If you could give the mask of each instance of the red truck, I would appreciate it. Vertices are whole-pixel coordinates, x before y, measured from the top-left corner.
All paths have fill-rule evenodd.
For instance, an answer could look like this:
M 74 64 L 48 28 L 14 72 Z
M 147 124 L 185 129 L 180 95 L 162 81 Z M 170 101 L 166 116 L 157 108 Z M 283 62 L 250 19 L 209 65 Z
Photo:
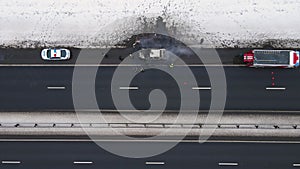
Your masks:
M 260 50 L 257 49 L 244 53 L 243 58 L 244 63 L 245 63 L 250 67 L 273 67 L 290 68 L 294 68 L 299 66 L 299 60 L 300 54 L 299 56 L 299 51 L 287 50 Z

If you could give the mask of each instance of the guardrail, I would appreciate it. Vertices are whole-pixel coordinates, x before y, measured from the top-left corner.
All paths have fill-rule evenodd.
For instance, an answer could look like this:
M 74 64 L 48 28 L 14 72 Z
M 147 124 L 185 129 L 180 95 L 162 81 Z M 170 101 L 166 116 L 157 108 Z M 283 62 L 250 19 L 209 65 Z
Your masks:
M 300 124 L 290 125 L 292 124 L 203 124 L 199 123 L 197 124 L 191 124 L 183 123 L 177 124 L 163 123 L 165 124 L 159 123 L 0 123 L 0 129 L 3 128 L 179 128 L 210 129 L 214 129 L 212 128 L 219 129 L 300 129 Z

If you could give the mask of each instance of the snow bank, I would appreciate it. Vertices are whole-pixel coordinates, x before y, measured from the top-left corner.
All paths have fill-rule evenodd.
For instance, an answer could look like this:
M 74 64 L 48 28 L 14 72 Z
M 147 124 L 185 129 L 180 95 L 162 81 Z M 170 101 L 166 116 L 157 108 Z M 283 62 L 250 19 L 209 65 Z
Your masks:
M 135 34 L 146 32 L 156 32 L 170 35 L 189 44 L 196 45 L 203 43 L 211 42 L 214 47 L 248 47 L 259 46 L 270 43 L 276 47 L 299 47 L 300 27 L 300 22 L 297 20 L 300 15 L 300 0 L 294 0 L 180 0 L 61 0 L 57 1 L 43 0 L 0 0 L 0 45 L 14 47 L 70 46 L 83 47 L 101 47 L 110 46 Z

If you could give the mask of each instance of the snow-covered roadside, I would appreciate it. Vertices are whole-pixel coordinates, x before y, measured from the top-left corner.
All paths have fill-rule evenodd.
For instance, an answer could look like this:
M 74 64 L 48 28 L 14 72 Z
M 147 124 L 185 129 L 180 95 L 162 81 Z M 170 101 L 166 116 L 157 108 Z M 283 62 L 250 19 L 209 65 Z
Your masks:
M 276 47 L 300 47 L 300 22 L 297 20 L 300 15 L 300 0 L 294 0 L 180 0 L 58 0 L 60 1 L 52 0 L 0 0 L 0 45 L 12 47 L 33 47 L 52 46 L 99 47 L 111 46 L 117 42 L 139 33 L 159 31 L 159 33 L 166 33 L 180 40 L 193 45 L 197 45 L 201 43 L 203 38 L 205 45 L 209 40 L 214 47 L 246 47 L 261 46 L 268 43 Z M 158 17 L 162 17 L 162 22 L 157 22 Z

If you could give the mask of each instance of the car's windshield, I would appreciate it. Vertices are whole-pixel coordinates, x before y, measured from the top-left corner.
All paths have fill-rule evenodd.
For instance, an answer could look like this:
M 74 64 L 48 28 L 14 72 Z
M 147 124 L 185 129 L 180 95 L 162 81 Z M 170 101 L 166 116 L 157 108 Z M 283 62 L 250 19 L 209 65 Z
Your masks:
M 66 52 L 67 51 L 63 50 L 61 52 L 61 57 L 65 57 L 66 56 Z
M 50 58 L 51 56 L 51 50 L 48 50 L 47 53 L 47 58 Z

